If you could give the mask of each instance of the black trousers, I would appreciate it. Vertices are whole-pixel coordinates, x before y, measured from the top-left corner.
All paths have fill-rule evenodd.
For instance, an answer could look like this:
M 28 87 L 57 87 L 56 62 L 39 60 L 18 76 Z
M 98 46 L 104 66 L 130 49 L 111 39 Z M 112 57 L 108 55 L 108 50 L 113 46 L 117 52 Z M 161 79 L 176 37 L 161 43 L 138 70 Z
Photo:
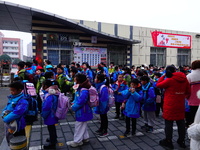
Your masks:
M 38 92 L 37 95 L 38 110 L 40 111 L 41 114 L 42 106 L 42 101 L 40 96 Z
M 107 113 L 105 114 L 100 114 L 101 123 L 100 130 L 104 132 L 105 133 L 107 133 L 108 125 L 108 120 Z
M 188 123 L 188 125 L 192 124 L 194 121 L 195 116 L 199 106 L 190 106 L 190 111 L 187 117 Z
M 130 132 L 130 120 L 132 120 L 132 134 L 135 134 L 136 132 L 136 125 L 137 119 L 135 118 L 131 118 L 126 116 L 126 131 Z
M 120 108 L 122 104 L 121 102 L 115 102 L 116 108 L 116 114 L 119 116 L 121 112 L 122 117 L 123 115 L 124 117 L 123 111 L 122 109 L 120 113 Z
M 54 145 L 55 143 L 56 145 L 57 138 L 57 134 L 55 125 L 47 125 L 47 126 L 49 132 L 50 140 L 50 144 Z
M 182 142 L 185 141 L 185 121 L 183 120 L 180 120 L 176 121 L 176 122 L 178 129 L 178 134 L 179 136 L 178 141 Z M 165 131 L 166 139 L 170 141 L 172 141 L 173 129 L 173 123 L 174 121 L 169 120 L 165 120 Z

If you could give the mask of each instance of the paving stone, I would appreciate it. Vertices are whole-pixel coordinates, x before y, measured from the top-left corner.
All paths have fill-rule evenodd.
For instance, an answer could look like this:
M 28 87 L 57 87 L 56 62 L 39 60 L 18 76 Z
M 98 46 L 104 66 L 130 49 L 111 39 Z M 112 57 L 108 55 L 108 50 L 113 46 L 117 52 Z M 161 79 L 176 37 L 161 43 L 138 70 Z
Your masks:
M 106 150 L 117 150 L 117 147 L 114 147 L 116 146 L 112 144 L 114 143 L 108 142 L 102 142 L 102 143 Z
M 67 133 L 64 133 L 64 138 L 65 136 L 66 141 L 72 141 L 74 138 L 73 133 L 69 132 L 65 132 Z
M 145 143 L 143 142 L 139 143 L 137 143 L 138 147 L 142 149 L 143 150 L 153 150 L 153 148 Z
M 32 132 L 31 135 L 30 141 L 41 141 L 41 135 L 40 137 L 41 133 L 42 132 Z
M 122 140 L 123 143 L 131 149 L 138 149 L 139 148 L 133 141 L 128 138 L 126 138 Z
M 111 140 L 111 141 L 114 145 L 118 147 L 119 146 L 125 145 L 124 144 L 121 140 L 117 139 L 113 139 L 115 140 Z
M 130 148 L 124 145 L 122 146 L 117 146 L 117 149 L 120 150 L 130 150 Z
M 29 144 L 30 147 L 34 146 L 38 146 L 41 145 L 41 141 L 31 141 Z
M 101 142 L 98 142 L 100 141 L 96 138 L 91 138 L 90 141 L 91 146 L 95 149 L 99 149 L 104 147 L 103 146 Z

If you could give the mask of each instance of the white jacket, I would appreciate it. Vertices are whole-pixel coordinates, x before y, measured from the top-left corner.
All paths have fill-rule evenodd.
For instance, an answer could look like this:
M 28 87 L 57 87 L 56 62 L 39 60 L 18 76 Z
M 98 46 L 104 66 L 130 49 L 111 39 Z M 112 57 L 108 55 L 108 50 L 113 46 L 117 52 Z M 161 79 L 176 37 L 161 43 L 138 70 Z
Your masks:
M 188 132 L 188 136 L 191 140 L 190 141 L 190 149 L 193 150 L 200 150 L 200 108 L 199 106 L 195 116 L 194 123 L 191 125 L 190 126 L 187 131 Z M 200 89 L 197 93 L 197 96 L 200 100 Z

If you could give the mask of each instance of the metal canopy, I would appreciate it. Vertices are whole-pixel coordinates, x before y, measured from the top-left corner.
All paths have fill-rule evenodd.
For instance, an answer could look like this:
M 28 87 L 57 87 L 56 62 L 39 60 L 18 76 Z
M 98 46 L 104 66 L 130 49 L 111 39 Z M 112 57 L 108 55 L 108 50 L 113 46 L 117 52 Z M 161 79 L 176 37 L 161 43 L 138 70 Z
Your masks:
M 102 32 L 100 32 L 94 29 L 88 27 L 84 25 L 73 21 L 67 18 L 54 14 L 40 10 L 20 5 L 8 2 L 2 1 L 0 1 L 0 29 L 5 30 L 9 30 L 27 32 L 31 33 L 32 31 L 32 18 L 38 18 L 46 20 L 55 22 L 61 24 L 66 25 L 74 29 L 82 31 L 89 34 L 112 40 L 124 44 L 136 44 L 141 42 L 138 40 L 133 40 L 112 35 Z

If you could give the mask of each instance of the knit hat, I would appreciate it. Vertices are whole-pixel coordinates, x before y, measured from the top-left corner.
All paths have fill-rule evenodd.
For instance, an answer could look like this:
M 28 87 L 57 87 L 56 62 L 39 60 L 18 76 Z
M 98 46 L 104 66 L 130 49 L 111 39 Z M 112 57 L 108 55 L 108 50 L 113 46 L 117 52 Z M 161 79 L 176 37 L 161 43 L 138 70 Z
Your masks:
M 38 70 L 42 70 L 44 68 L 40 66 L 37 66 L 36 71 Z
M 47 64 L 46 69 L 53 68 L 53 66 L 52 65 L 48 65 Z

